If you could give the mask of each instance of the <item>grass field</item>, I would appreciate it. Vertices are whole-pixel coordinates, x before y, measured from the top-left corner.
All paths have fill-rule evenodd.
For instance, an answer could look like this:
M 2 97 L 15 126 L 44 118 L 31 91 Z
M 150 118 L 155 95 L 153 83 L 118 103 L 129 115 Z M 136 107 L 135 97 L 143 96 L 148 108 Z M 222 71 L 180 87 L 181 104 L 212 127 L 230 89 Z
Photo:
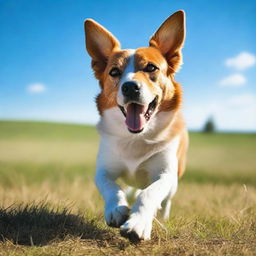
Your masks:
M 0 255 L 69 255 L 73 256 L 84 255 L 256 255 L 256 134 L 210 134 L 190 133 L 190 148 L 188 160 L 188 167 L 184 176 L 180 181 L 179 189 L 174 199 L 170 220 L 162 227 L 155 221 L 151 241 L 133 244 L 119 235 L 118 229 L 108 228 L 103 222 L 103 202 L 93 183 L 93 175 L 95 167 L 95 161 L 98 144 L 98 136 L 95 128 L 79 125 L 1 121 L 0 126 Z

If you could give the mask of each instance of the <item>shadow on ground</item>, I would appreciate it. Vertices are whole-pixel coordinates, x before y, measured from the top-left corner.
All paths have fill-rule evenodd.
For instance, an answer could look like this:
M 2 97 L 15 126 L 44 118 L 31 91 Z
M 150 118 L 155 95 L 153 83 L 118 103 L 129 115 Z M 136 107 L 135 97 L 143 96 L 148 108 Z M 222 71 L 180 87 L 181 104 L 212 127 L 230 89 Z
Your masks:
M 0 241 L 10 240 L 14 243 L 22 245 L 41 246 L 45 245 L 54 240 L 63 240 L 69 236 L 78 237 L 85 239 L 110 240 L 114 234 L 109 230 L 100 228 L 96 219 L 87 220 L 81 216 L 72 214 L 67 210 L 51 210 L 44 205 L 39 205 L 35 206 L 13 206 L 6 209 L 0 208 Z

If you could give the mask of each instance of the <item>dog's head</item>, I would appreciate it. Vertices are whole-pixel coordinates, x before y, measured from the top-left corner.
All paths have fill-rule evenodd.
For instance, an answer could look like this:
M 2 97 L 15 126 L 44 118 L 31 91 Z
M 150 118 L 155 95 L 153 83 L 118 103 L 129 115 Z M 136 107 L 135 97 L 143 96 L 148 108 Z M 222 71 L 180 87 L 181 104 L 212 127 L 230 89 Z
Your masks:
M 91 19 L 85 20 L 86 46 L 87 50 L 92 59 L 92 67 L 96 77 L 100 81 L 101 92 L 97 98 L 97 107 L 102 116 L 105 110 L 115 107 L 119 107 L 120 111 L 124 117 L 124 121 L 129 131 L 133 133 L 141 133 L 154 116 L 163 111 L 170 111 L 178 108 L 181 96 L 181 90 L 179 84 L 175 82 L 173 78 L 182 61 L 181 49 L 183 45 L 185 36 L 185 16 L 183 11 L 178 11 L 171 16 L 165 21 L 151 38 L 149 42 L 149 47 L 141 48 L 134 50 L 121 50 L 119 42 L 110 32 Z

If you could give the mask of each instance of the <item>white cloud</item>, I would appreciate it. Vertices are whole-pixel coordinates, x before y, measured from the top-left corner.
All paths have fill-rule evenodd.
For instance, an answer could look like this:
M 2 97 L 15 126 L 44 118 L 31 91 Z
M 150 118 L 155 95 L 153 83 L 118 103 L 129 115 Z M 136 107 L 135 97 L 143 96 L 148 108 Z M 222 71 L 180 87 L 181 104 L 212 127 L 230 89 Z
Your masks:
M 34 83 L 27 86 L 27 91 L 32 94 L 39 94 L 45 92 L 46 88 L 44 84 L 40 83 Z
M 245 79 L 244 75 L 237 73 L 238 74 L 234 74 L 226 77 L 222 79 L 219 83 L 221 86 L 230 87 L 240 87 L 244 84 L 246 83 L 246 77 Z
M 244 70 L 250 67 L 255 65 L 256 63 L 256 58 L 253 54 L 246 52 L 242 52 L 235 57 L 226 59 L 225 64 L 227 67 L 231 67 L 236 69 L 239 70 Z
M 201 130 L 207 119 L 211 116 L 213 116 L 216 126 L 218 130 L 227 131 L 247 131 L 256 132 L 256 94 L 248 93 L 244 93 L 242 94 L 234 95 L 224 100 L 222 99 L 217 99 L 211 102 L 203 102 L 200 104 L 191 104 L 185 105 L 185 115 L 188 126 L 191 129 L 197 129 Z

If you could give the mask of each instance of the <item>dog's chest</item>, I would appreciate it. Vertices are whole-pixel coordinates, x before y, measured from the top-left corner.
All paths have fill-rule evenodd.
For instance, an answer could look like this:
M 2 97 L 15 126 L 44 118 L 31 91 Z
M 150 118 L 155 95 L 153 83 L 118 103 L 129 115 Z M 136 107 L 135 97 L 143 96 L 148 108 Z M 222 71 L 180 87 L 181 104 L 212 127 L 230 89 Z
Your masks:
M 143 187 L 148 184 L 150 178 L 150 172 L 148 167 L 150 163 L 150 158 L 154 155 L 158 153 L 160 149 L 159 144 L 148 144 L 144 139 L 122 138 L 122 139 L 112 136 L 103 136 L 101 146 L 101 154 L 103 158 L 99 159 L 107 163 L 108 169 L 114 176 L 123 178 L 128 185 L 139 187 Z
M 118 151 L 123 162 L 127 169 L 127 170 L 131 175 L 135 173 L 143 163 L 153 155 L 156 151 L 156 146 L 147 144 L 144 140 L 136 139 L 132 139 L 126 138 L 124 139 L 117 139 L 115 143 L 116 144 L 116 148 Z
M 151 145 L 147 145 L 144 141 L 136 140 L 121 140 L 116 142 L 116 149 L 117 149 L 124 168 L 123 168 L 120 176 L 128 185 L 140 188 L 142 188 L 148 185 L 150 180 L 149 176 L 149 172 L 147 168 L 147 163 L 150 158 L 155 152 L 155 147 Z

